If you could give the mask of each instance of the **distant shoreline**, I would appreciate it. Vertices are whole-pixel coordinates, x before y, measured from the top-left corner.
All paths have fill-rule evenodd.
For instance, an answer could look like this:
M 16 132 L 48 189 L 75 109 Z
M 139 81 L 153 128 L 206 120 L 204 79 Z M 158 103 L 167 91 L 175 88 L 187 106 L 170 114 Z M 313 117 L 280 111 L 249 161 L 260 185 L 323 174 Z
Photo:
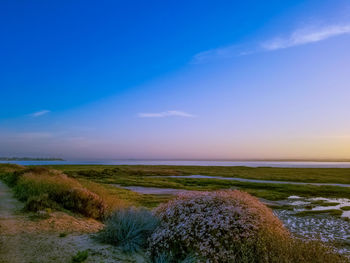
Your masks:
M 70 161 L 151 161 L 149 162 L 156 161 L 187 161 L 192 162 L 190 161 L 211 162 L 350 162 L 350 159 L 277 159 L 279 158 L 273 159 L 195 159 L 191 159 L 173 158 L 175 159 L 167 158 L 156 158 L 152 159 L 142 158 L 131 158 L 109 159 L 107 158 L 103 159 L 97 158 L 95 159 L 91 158 L 88 158 L 84 159 L 67 159 Z
M 341 158 L 337 159 L 325 159 L 327 158 L 321 159 L 301 159 L 293 158 L 289 159 L 285 158 L 265 159 L 261 159 L 257 158 L 253 159 L 207 159 L 194 158 L 192 159 L 176 158 L 173 159 L 169 158 L 156 158 L 152 159 L 142 158 L 122 158 L 118 159 L 110 158 L 112 159 L 107 158 L 103 159 L 104 158 L 80 158 L 82 159 L 74 158 L 70 159 L 54 158 L 42 158 L 20 157 L 0 157 L 0 161 L 59 161 L 78 162 L 82 161 L 84 162 L 115 161 L 138 161 L 155 162 L 159 161 L 160 162 L 178 162 L 176 161 L 185 162 L 306 162 L 329 163 L 329 162 L 336 163 L 349 163 L 350 159 Z
M 36 158 L 24 157 L 18 158 L 20 157 L 0 157 L 0 161 L 64 161 L 64 159 L 58 158 Z

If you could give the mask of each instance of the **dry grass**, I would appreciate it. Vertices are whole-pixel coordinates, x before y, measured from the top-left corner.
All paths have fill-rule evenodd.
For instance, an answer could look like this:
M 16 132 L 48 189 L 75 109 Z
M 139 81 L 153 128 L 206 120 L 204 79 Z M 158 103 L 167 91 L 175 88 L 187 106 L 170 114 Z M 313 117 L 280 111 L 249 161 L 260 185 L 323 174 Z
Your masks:
M 109 214 L 115 210 L 122 208 L 125 208 L 131 205 L 131 203 L 125 200 L 121 200 L 118 194 L 118 191 L 112 191 L 115 189 L 111 189 L 111 186 L 107 186 L 87 180 L 80 180 L 79 182 L 86 188 L 90 191 L 95 193 L 102 199 L 106 206 L 106 214 Z
M 15 180 L 8 178 L 14 185 L 14 191 L 17 198 L 22 201 L 27 202 L 26 208 L 30 210 L 41 210 L 45 206 L 56 209 L 59 207 L 75 212 L 77 212 L 88 217 L 99 219 L 103 218 L 105 214 L 106 206 L 102 198 L 97 194 L 84 187 L 76 180 L 68 177 L 60 171 L 41 168 L 33 168 L 12 174 Z

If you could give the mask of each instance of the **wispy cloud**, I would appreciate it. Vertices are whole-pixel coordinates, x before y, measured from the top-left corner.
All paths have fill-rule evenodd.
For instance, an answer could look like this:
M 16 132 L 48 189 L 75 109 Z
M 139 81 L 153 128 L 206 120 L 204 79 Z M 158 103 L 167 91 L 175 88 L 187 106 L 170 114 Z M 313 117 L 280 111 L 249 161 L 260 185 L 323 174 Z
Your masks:
M 289 36 L 285 38 L 278 37 L 264 42 L 260 45 L 264 50 L 269 51 L 297 46 L 312 43 L 317 42 L 333 37 L 346 34 L 350 34 L 350 23 L 345 25 L 336 25 L 328 26 L 320 28 L 308 28 L 300 29 L 295 31 Z
M 220 59 L 224 59 L 248 55 L 260 52 L 274 51 L 275 50 L 282 49 L 318 42 L 329 38 L 347 34 L 350 34 L 350 23 L 346 24 L 331 25 L 320 27 L 305 27 L 294 31 L 285 37 L 275 37 L 271 39 L 263 41 L 260 43 L 253 45 L 253 47 L 244 47 L 244 45 L 234 45 L 223 47 L 221 47 L 201 52 L 193 56 L 190 64 L 199 64 L 214 60 Z
M 180 117 L 185 117 L 189 118 L 194 117 L 196 116 L 182 111 L 172 110 L 171 111 L 167 111 L 155 113 L 140 113 L 139 112 L 138 117 L 143 118 L 156 118 L 173 117 L 175 116 Z
M 249 52 L 245 51 L 242 51 L 242 47 L 237 45 L 230 45 L 232 46 L 221 47 L 201 52 L 193 56 L 191 63 L 194 64 L 200 64 L 209 60 L 215 59 L 226 58 L 230 58 L 242 55 L 245 55 Z
M 32 117 L 39 117 L 47 114 L 51 112 L 50 110 L 44 110 L 36 112 L 35 112 L 29 115 Z

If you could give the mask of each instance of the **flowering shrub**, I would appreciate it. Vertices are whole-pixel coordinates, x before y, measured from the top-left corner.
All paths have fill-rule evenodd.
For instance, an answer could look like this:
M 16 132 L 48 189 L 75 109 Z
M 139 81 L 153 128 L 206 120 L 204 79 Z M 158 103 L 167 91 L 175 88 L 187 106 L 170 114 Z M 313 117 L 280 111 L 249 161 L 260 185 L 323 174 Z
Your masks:
M 156 209 L 156 213 L 162 221 L 149 240 L 149 254 L 153 258 L 164 253 L 168 253 L 177 260 L 185 259 L 187 255 L 193 253 L 204 262 L 255 262 L 252 259 L 258 247 L 259 235 L 266 232 L 273 233 L 276 237 L 288 235 L 281 222 L 273 215 L 272 211 L 255 198 L 247 193 L 235 190 L 235 191 L 200 192 L 195 192 L 183 194 Z

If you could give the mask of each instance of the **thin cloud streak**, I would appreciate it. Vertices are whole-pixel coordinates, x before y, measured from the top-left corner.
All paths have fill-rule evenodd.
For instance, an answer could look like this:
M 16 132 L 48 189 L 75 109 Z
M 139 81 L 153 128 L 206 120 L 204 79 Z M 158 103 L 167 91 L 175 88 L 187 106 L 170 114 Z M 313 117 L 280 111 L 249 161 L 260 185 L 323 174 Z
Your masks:
M 138 116 L 140 118 L 156 118 L 173 117 L 184 117 L 189 118 L 196 117 L 196 116 L 182 111 L 172 110 L 171 111 L 167 111 L 156 113 L 139 113 Z
M 265 42 L 261 44 L 262 48 L 267 51 L 271 51 L 281 49 L 312 43 L 318 42 L 333 37 L 346 34 L 350 34 L 350 24 L 346 25 L 334 25 L 316 29 L 303 29 L 294 31 L 289 37 L 285 38 L 276 38 Z
M 209 60 L 214 59 L 226 58 L 230 58 L 242 55 L 246 55 L 251 52 L 244 51 L 240 51 L 241 48 L 236 45 L 232 45 L 230 46 L 217 48 L 201 52 L 193 56 L 193 57 L 190 63 L 193 64 L 200 64 Z
M 50 110 L 44 110 L 36 112 L 35 112 L 29 115 L 32 117 L 39 117 L 47 114 L 51 112 Z
M 262 42 L 256 46 L 250 49 L 243 50 L 241 45 L 233 45 L 204 51 L 194 55 L 190 63 L 193 64 L 201 64 L 213 60 L 224 59 L 243 56 L 250 55 L 255 53 L 279 50 L 307 44 L 314 43 L 325 40 L 329 38 L 347 34 L 350 34 L 350 24 L 340 24 L 338 25 L 332 25 L 323 27 L 315 28 L 310 27 L 296 30 L 286 37 L 276 37 L 272 39 Z

